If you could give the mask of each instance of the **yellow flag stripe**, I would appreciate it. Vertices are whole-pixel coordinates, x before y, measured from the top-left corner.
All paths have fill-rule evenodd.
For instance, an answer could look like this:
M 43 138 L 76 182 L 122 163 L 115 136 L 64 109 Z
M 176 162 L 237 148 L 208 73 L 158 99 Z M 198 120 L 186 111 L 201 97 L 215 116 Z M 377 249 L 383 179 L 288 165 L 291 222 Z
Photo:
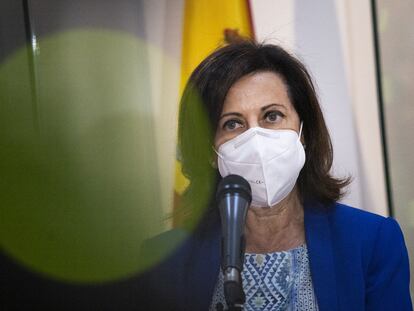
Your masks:
M 249 1 L 245 0 L 185 0 L 183 34 L 181 71 L 180 94 L 181 94 L 191 73 L 201 61 L 213 51 L 226 43 L 225 33 L 235 34 L 244 37 L 253 37 L 253 32 L 251 20 Z M 180 195 L 188 187 L 189 181 L 181 174 L 181 164 L 177 159 L 176 164 L 175 191 Z

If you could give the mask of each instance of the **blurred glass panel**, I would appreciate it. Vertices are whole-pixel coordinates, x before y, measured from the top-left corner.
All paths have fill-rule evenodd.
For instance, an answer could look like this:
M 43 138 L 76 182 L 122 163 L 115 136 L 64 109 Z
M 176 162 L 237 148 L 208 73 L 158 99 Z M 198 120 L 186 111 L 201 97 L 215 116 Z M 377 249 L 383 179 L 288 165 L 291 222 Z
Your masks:
M 0 309 L 24 309 L 37 307 L 47 310 L 82 310 L 86 309 L 135 310 L 141 304 L 139 292 L 141 274 L 167 256 L 186 238 L 188 232 L 183 230 L 158 243 L 146 243 L 148 239 L 170 228 L 177 129 L 179 73 L 181 43 L 182 1 L 112 0 L 35 1 L 27 0 L 0 0 L 0 288 L 4 289 L 0 299 Z M 149 250 L 143 257 L 142 244 Z M 205 121 L 204 114 L 199 122 Z
M 1 221 L 1 243 L 6 252 L 36 271 L 71 281 L 100 281 L 120 278 L 140 271 L 139 254 L 141 241 L 162 230 L 162 218 L 159 197 L 158 162 L 154 161 L 155 148 L 150 97 L 147 86 L 146 44 L 127 34 L 89 29 L 64 32 L 39 40 L 39 53 L 35 56 L 36 70 L 37 117 L 31 106 L 31 91 L 29 85 L 21 80 L 21 72 L 25 72 L 27 51 L 23 48 L 13 55 L 0 67 L 1 117 L 1 142 L 0 163 L 2 179 L 0 190 L 2 194 Z
M 62 282 L 94 284 L 104 282 L 116 281 L 138 275 L 150 266 L 157 263 L 181 242 L 182 238 L 159 250 L 150 258 L 142 258 L 141 243 L 167 229 L 167 198 L 172 197 L 172 183 L 175 145 L 176 113 L 179 104 L 173 98 L 157 105 L 154 100 L 154 90 L 159 94 L 158 102 L 164 100 L 170 86 L 179 82 L 167 80 L 178 67 L 165 50 L 155 45 L 146 27 L 142 1 L 122 0 L 116 2 L 105 0 L 45 1 L 8 2 L 1 6 L 0 18 L 2 29 L 17 25 L 10 33 L 0 32 L 0 60 L 0 246 L 3 254 L 31 272 Z M 155 60 L 162 64 L 164 77 L 155 87 L 150 66 Z M 169 178 L 171 187 L 163 181 Z M 8 13 L 12 18 L 1 18 Z
M 414 162 L 413 158 L 414 150 L 414 46 L 414 28 L 412 24 L 412 17 L 414 13 L 414 1 L 407 1 L 377 0 L 377 14 L 380 56 L 381 77 L 384 103 L 385 134 L 390 172 L 391 188 L 393 203 L 393 213 L 403 229 L 410 256 L 412 277 L 414 275 L 414 193 L 413 189 L 414 181 Z M 414 292 L 413 281 L 412 286 L 412 293 Z

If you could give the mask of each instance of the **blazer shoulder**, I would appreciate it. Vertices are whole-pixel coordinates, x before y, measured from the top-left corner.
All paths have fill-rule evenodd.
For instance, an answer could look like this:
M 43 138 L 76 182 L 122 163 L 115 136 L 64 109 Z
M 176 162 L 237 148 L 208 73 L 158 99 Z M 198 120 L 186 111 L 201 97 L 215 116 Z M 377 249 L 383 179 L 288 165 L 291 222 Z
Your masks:
M 334 222 L 338 225 L 342 224 L 350 229 L 354 228 L 360 230 L 362 226 L 367 227 L 370 229 L 378 228 L 385 221 L 392 218 L 387 217 L 357 208 L 346 205 L 340 203 L 336 203 L 331 210 L 331 217 Z
M 143 265 L 148 267 L 153 266 L 155 262 L 162 264 L 162 263 L 174 266 L 181 261 L 186 248 L 188 248 L 189 240 L 189 234 L 185 230 L 179 229 L 171 229 L 143 241 L 141 245 L 140 255 Z
M 390 217 L 386 217 L 343 204 L 339 203 L 335 203 L 331 208 L 329 212 L 329 217 L 331 225 L 338 229 L 342 228 L 348 232 L 356 231 L 361 235 L 365 234 L 370 235 L 378 231 L 381 226 L 385 223 L 394 223 L 398 225 L 394 219 Z
M 394 262 L 394 267 L 403 262 L 402 266 L 407 266 L 408 260 L 408 256 L 403 233 L 397 221 L 391 217 L 386 217 L 338 203 L 332 208 L 331 225 L 335 238 L 348 242 L 344 245 L 350 245 L 355 246 L 360 245 L 363 249 L 363 261 L 366 267 L 370 266 L 370 269 L 380 269 L 388 264 L 392 264 L 392 260 L 400 262 Z M 349 251 L 355 251 L 354 247 Z
M 144 241 L 144 245 L 147 244 L 153 244 L 158 246 L 165 247 L 172 244 L 176 244 L 183 241 L 187 238 L 188 238 L 188 234 L 185 230 L 176 228 L 166 231 L 161 233 Z
M 325 219 L 331 235 L 331 239 L 335 241 L 335 248 L 341 249 L 350 255 L 355 256 L 358 254 L 363 257 L 363 261 L 366 267 L 375 252 L 376 246 L 384 244 L 390 237 L 395 242 L 402 240 L 402 233 L 397 221 L 390 217 L 386 217 L 342 204 L 337 203 L 321 212 L 317 211 L 307 212 L 310 216 L 310 222 L 319 221 L 316 219 Z

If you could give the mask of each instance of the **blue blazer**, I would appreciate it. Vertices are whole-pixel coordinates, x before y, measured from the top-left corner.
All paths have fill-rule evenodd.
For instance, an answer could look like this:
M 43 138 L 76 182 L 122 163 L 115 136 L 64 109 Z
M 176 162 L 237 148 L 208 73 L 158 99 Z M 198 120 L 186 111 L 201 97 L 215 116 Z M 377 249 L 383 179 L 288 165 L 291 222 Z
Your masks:
M 327 209 L 315 204 L 305 204 L 305 233 L 313 285 L 320 311 L 379 311 L 383 310 L 404 311 L 412 310 L 409 288 L 410 277 L 407 251 L 401 229 L 395 220 L 340 204 L 336 204 Z M 218 221 L 207 229 L 190 236 L 165 260 L 143 276 L 141 294 L 151 310 L 208 310 L 220 268 L 220 223 Z M 175 240 L 182 239 L 182 232 L 174 230 L 157 238 L 148 244 L 147 251 L 156 251 L 160 248 L 173 245 Z

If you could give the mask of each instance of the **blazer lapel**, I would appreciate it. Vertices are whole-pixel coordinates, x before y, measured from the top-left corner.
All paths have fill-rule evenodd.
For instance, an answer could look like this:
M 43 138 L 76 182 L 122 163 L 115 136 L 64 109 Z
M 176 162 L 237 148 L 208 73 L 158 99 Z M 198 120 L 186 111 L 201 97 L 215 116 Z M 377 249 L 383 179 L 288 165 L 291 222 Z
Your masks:
M 305 204 L 305 232 L 309 258 L 310 263 L 310 267 L 314 290 L 317 298 L 318 306 L 320 311 L 333 311 L 338 310 L 339 306 L 338 307 L 336 280 L 334 261 L 332 246 L 332 240 L 329 222 L 329 211 L 325 211 Z

